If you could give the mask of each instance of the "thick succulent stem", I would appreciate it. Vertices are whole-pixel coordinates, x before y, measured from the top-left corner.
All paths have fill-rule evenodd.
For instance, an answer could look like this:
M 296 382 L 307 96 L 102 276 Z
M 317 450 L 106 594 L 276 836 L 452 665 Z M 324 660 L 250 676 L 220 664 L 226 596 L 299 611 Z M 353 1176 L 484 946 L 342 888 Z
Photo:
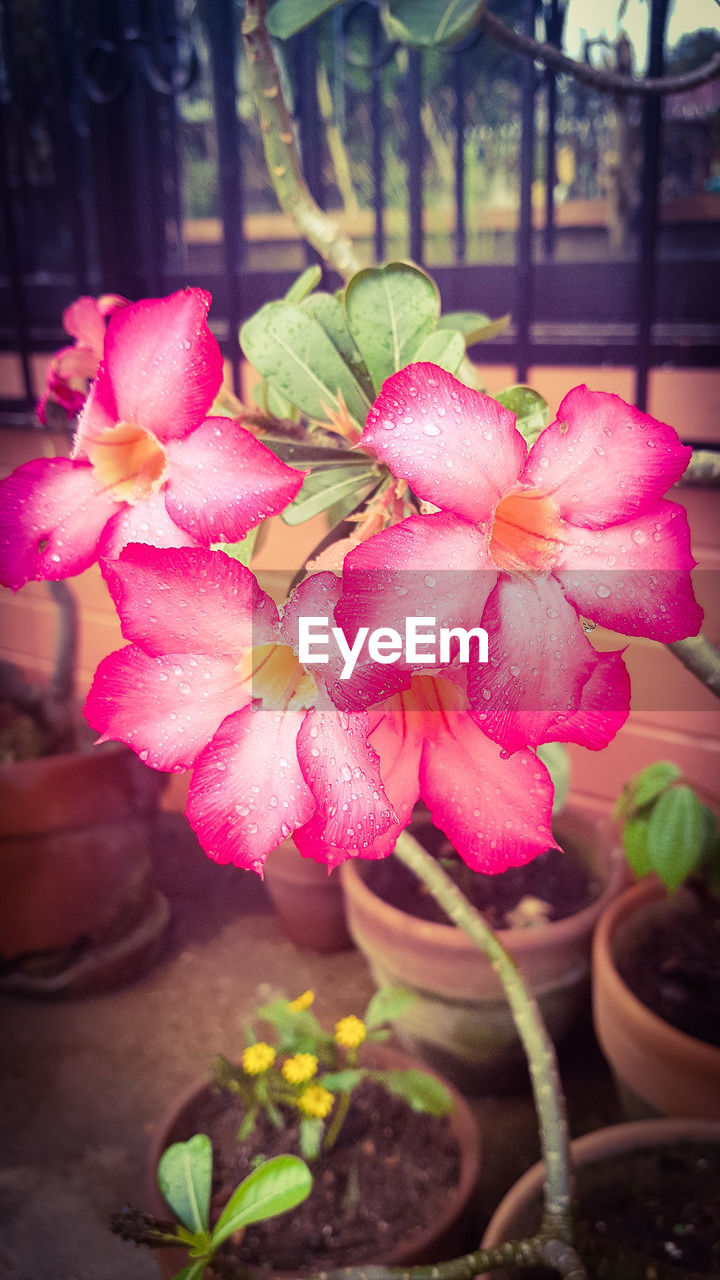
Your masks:
M 670 643 L 666 646 L 715 696 L 720 697 L 720 651 L 704 635 L 700 634 L 677 642 Z

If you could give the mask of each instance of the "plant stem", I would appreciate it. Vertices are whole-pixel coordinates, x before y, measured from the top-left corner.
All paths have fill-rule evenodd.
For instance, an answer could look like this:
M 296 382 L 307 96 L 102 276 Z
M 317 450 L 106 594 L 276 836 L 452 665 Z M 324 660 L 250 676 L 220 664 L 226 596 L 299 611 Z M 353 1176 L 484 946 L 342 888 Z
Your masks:
M 323 1149 L 327 1151 L 332 1149 L 336 1142 L 345 1120 L 348 1112 L 351 1100 L 351 1094 L 350 1090 L 345 1090 L 340 1096 L 330 1125 L 326 1133 L 323 1143 Z
M 572 1192 L 568 1129 L 554 1046 L 545 1027 L 535 999 L 525 985 L 516 963 L 479 912 L 475 910 L 441 867 L 406 830 L 400 834 L 394 853 L 424 884 L 455 925 L 461 928 L 488 958 L 503 987 L 527 1058 L 538 1118 L 545 1173 L 543 1231 L 565 1241 L 572 1240 L 571 1196 Z
M 242 34 L 250 71 L 252 91 L 259 117 L 267 168 L 281 208 L 292 218 L 302 236 L 319 252 L 326 263 L 346 279 L 360 269 L 351 242 L 321 209 L 312 196 L 304 178 L 296 145 L 292 121 L 283 96 L 279 76 L 265 22 L 266 0 L 246 0 L 242 28 Z
M 693 449 L 691 458 L 685 471 L 676 484 L 682 486 L 701 486 L 714 487 L 720 485 L 720 452 L 714 449 Z
M 715 696 L 720 697 L 720 651 L 704 635 L 700 634 L 677 642 L 670 643 L 666 646 Z

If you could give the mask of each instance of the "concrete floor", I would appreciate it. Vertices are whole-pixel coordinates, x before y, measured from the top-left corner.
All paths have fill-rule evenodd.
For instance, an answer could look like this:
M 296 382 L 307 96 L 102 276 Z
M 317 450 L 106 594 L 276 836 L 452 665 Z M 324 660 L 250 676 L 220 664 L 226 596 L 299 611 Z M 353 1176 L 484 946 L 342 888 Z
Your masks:
M 157 883 L 171 902 L 172 923 L 166 949 L 147 974 L 125 987 L 99 995 L 53 1001 L 0 996 L 0 1131 L 3 1135 L 0 1174 L 0 1277 L 4 1280 L 156 1280 L 157 1272 L 151 1253 L 123 1243 L 109 1232 L 109 1216 L 127 1203 L 142 1208 L 145 1152 L 154 1123 L 178 1093 L 204 1073 L 213 1054 L 237 1055 L 242 1044 L 242 1025 L 259 1000 L 275 989 L 291 995 L 313 987 L 319 1016 L 330 1024 L 349 1011 L 361 1012 L 374 989 L 364 959 L 354 950 L 326 957 L 299 950 L 280 933 L 263 885 L 252 874 L 214 865 L 203 855 L 183 817 L 166 814 L 155 853 Z M 526 1091 L 513 1096 L 478 1098 L 473 1103 L 482 1132 L 483 1165 L 477 1203 L 478 1237 L 500 1195 L 538 1156 L 531 1099 Z M 587 1024 L 560 1051 L 573 1135 L 621 1118 L 610 1078 Z

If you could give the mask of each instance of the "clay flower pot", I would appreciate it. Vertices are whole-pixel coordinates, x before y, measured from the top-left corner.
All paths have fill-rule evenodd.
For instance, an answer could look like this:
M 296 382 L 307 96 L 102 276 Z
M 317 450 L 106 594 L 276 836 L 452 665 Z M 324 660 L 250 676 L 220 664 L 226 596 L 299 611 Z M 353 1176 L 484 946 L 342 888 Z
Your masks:
M 288 839 L 269 856 L 265 865 L 265 881 L 283 932 L 300 948 L 321 953 L 330 953 L 352 948 L 353 944 L 347 926 L 343 893 L 338 873 L 328 874 L 327 866 L 301 856 L 292 840 Z
M 656 878 L 649 878 L 625 890 L 603 913 L 597 928 L 593 950 L 593 1012 L 597 1038 L 616 1078 L 622 1103 L 629 1116 L 667 1115 L 720 1119 L 720 1049 L 676 1029 L 641 1002 L 629 988 L 618 971 L 616 957 L 633 944 L 633 938 L 652 915 L 662 909 L 667 900 L 666 890 Z
M 49 995 L 100 989 L 130 977 L 157 947 L 168 920 L 167 902 L 150 887 L 150 832 L 165 778 L 146 768 L 129 749 L 116 743 L 0 766 L 0 863 L 3 891 L 0 897 L 0 932 L 4 989 L 26 994 Z
M 365 884 L 361 863 L 345 862 L 341 868 L 350 932 L 367 959 L 377 985 L 402 984 L 414 989 L 418 997 L 395 1024 L 396 1035 L 426 1061 L 445 1074 L 466 1093 L 503 1089 L 518 1079 L 526 1061 L 501 986 L 489 962 L 458 927 L 421 920 L 383 901 Z M 591 934 L 601 913 L 622 886 L 625 876 L 625 859 L 599 824 L 579 811 L 569 809 L 560 815 L 556 825 L 558 842 L 571 844 L 605 885 L 600 896 L 573 916 L 536 927 L 501 930 L 499 936 L 516 960 L 536 998 L 551 1035 L 557 1042 L 566 1034 L 589 997 Z
M 622 1183 L 623 1167 L 632 1153 L 662 1148 L 681 1143 L 720 1144 L 720 1124 L 689 1119 L 652 1119 L 612 1126 L 589 1133 L 571 1143 L 571 1154 L 576 1171 L 617 1156 L 617 1180 Z M 490 1220 L 482 1240 L 482 1247 L 490 1247 L 534 1233 L 539 1227 L 544 1165 L 539 1161 L 514 1184 L 503 1199 Z M 505 1272 L 494 1269 L 491 1280 L 504 1280 Z M 678 1269 L 678 1277 L 684 1274 Z
M 480 1164 L 480 1143 L 475 1119 L 465 1099 L 443 1078 L 439 1077 L 452 1096 L 454 1107 L 448 1118 L 459 1149 L 460 1171 L 458 1181 L 438 1213 L 434 1211 L 426 1224 L 409 1238 L 396 1240 L 388 1253 L 372 1258 L 358 1257 L 358 1264 L 397 1266 L 441 1261 L 454 1255 L 468 1246 L 469 1211 L 478 1180 Z M 166 1221 L 170 1211 L 158 1188 L 156 1173 L 161 1154 L 171 1143 L 186 1140 L 192 1135 L 192 1117 L 198 1099 L 210 1088 L 206 1080 L 194 1084 L 173 1105 L 154 1131 L 146 1167 L 145 1200 L 149 1213 Z M 389 1045 L 374 1044 L 367 1047 L 362 1058 L 364 1065 L 385 1069 L 425 1069 L 421 1063 Z M 163 1279 L 170 1280 L 189 1259 L 181 1250 L 172 1248 L 153 1251 Z M 270 1280 L 285 1273 L 272 1271 L 263 1267 L 248 1267 L 248 1272 L 259 1280 Z M 402 1169 L 398 1166 L 398 1195 L 402 1195 Z M 278 1230 L 282 1232 L 282 1216 L 278 1221 Z

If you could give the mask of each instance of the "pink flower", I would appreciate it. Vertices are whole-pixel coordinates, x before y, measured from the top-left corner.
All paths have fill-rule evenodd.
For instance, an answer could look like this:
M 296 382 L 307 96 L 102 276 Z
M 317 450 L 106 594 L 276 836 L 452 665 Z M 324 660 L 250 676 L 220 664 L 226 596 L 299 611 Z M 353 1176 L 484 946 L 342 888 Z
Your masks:
M 692 594 L 688 523 L 684 509 L 660 496 L 681 476 L 691 455 L 672 429 L 610 395 L 577 388 L 565 396 L 556 421 L 541 434 L 529 452 L 512 415 L 490 397 L 479 394 L 432 364 L 414 364 L 388 379 L 371 410 L 361 442 L 437 512 L 412 517 L 370 539 L 348 555 L 344 568 L 344 595 L 336 616 L 350 635 L 360 619 L 371 626 L 393 626 L 409 613 L 435 615 L 438 625 L 485 628 L 489 638 L 488 662 L 468 664 L 468 697 L 475 717 L 486 733 L 508 750 L 562 737 L 565 723 L 580 707 L 584 688 L 597 668 L 597 656 L 577 616 L 621 632 L 669 642 L 697 633 L 703 615 Z M 394 668 L 396 687 L 408 687 L 413 668 L 408 664 Z M 595 723 L 597 747 L 606 744 L 610 723 Z M 617 690 L 624 681 L 618 662 L 614 668 Z
M 103 295 L 98 298 L 83 296 L 76 299 L 63 313 L 63 328 L 75 340 L 74 345 L 59 349 L 54 355 L 48 368 L 46 392 L 36 407 L 37 414 L 43 425 L 47 423 L 48 401 L 59 405 L 70 419 L 74 418 L 84 406 L 92 379 L 96 376 L 102 356 L 107 321 L 114 312 L 127 304 L 127 300 L 117 295 Z
M 129 542 L 185 546 L 237 541 L 264 518 L 283 509 L 301 487 L 303 474 L 286 466 L 240 425 L 230 419 L 207 416 L 222 382 L 222 355 L 205 321 L 211 297 L 200 289 L 188 289 L 163 299 L 146 300 L 127 306 L 112 316 L 105 337 L 104 359 L 80 418 L 72 458 L 36 459 L 17 469 L 1 486 L 3 504 L 0 513 L 1 582 L 16 589 L 31 579 L 61 579 L 81 572 L 100 557 L 113 557 Z
M 298 616 L 332 613 L 340 581 L 328 572 L 308 578 L 292 595 L 281 618 L 250 572 L 229 556 L 196 548 L 164 549 L 135 545 L 102 566 L 130 645 L 100 663 L 85 709 L 87 719 L 103 736 L 128 743 L 151 767 L 168 770 L 193 769 L 187 814 L 207 853 L 216 860 L 261 872 L 266 855 L 290 834 L 314 820 L 319 834 L 305 841 L 314 858 L 327 862 L 327 849 L 349 841 L 360 853 L 396 820 L 381 783 L 377 755 L 367 742 L 368 714 L 339 712 L 329 697 L 336 676 L 332 666 L 306 672 L 295 655 Z

